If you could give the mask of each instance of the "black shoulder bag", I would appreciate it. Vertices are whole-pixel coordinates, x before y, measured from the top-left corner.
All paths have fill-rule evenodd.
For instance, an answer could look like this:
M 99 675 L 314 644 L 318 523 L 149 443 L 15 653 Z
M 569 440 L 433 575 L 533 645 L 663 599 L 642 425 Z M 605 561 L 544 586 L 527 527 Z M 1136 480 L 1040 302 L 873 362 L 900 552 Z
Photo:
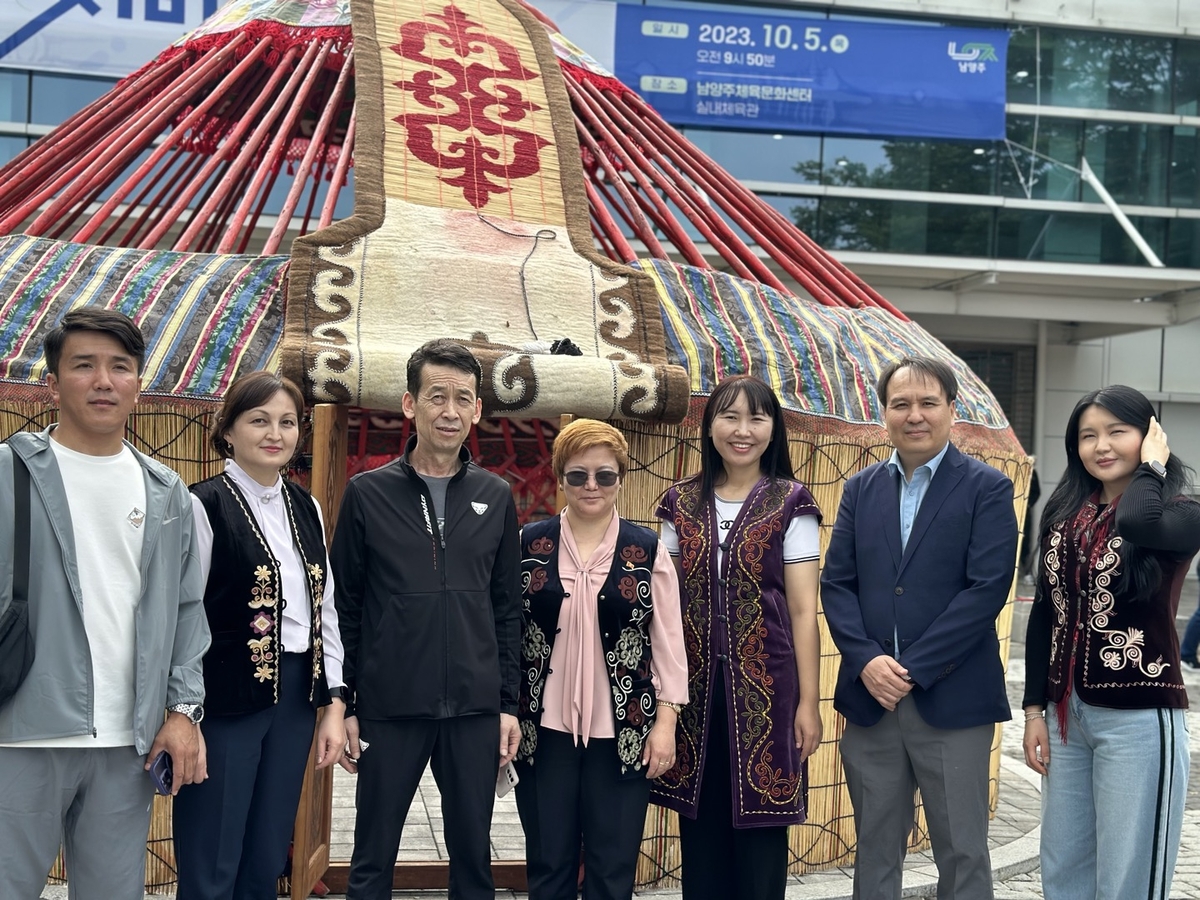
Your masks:
M 28 605 L 28 589 L 30 554 L 30 475 L 24 462 L 15 452 L 11 454 L 13 464 L 14 500 L 14 566 L 11 602 L 0 616 L 0 705 L 9 701 L 23 682 L 32 666 L 34 655 L 33 636 L 29 628 Z

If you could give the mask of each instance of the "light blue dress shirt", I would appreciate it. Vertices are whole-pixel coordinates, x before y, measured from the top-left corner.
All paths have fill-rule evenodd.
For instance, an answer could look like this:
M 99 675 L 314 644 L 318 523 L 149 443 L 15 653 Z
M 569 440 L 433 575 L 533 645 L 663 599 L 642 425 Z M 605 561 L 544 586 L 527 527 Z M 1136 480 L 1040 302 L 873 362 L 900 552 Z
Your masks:
M 903 553 L 906 549 L 916 516 L 938 467 L 946 454 L 949 446 L 949 442 L 931 460 L 915 469 L 911 480 L 907 479 L 897 451 L 894 450 L 887 464 L 890 470 L 899 475 L 900 528 Z M 893 643 L 893 655 L 898 661 L 900 657 L 900 644 L 897 624 L 894 628 Z
M 949 442 L 931 460 L 915 469 L 911 481 L 905 477 L 904 469 L 896 450 L 886 464 L 892 471 L 899 474 L 900 525 L 902 545 L 902 552 L 906 549 L 915 519 L 932 480 L 949 447 Z

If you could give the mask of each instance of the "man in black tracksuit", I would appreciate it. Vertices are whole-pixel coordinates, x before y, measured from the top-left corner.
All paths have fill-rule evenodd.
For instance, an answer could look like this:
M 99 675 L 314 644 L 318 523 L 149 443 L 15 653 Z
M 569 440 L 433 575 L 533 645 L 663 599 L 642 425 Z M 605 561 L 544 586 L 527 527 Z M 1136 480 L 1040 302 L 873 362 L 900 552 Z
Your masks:
M 472 463 L 463 443 L 481 414 L 479 363 L 466 348 L 447 340 L 427 342 L 409 358 L 403 409 L 417 431 L 399 460 L 351 479 L 342 503 L 331 554 L 336 583 L 336 604 L 345 652 L 346 726 L 350 747 L 345 767 L 359 775 L 354 849 L 347 893 L 348 900 L 384 900 L 391 897 L 394 867 L 405 818 L 426 765 L 430 763 L 442 797 L 445 838 L 450 859 L 449 888 L 453 900 L 494 900 L 489 833 L 497 771 L 514 756 L 519 742 L 517 710 L 521 624 L 519 532 L 509 484 Z

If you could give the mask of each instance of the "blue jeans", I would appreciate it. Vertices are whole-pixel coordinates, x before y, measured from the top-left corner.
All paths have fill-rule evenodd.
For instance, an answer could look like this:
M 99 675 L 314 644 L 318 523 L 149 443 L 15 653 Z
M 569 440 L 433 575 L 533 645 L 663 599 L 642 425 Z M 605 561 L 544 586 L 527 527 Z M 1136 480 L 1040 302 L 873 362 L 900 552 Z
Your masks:
M 1067 744 L 1059 742 L 1054 704 L 1050 704 L 1046 717 L 1051 731 L 1049 775 L 1043 779 L 1041 853 L 1042 880 L 1045 900 L 1119 900 L 1168 898 L 1178 851 L 1189 766 L 1188 733 L 1183 709 L 1110 709 L 1085 704 L 1073 693 L 1068 701 Z

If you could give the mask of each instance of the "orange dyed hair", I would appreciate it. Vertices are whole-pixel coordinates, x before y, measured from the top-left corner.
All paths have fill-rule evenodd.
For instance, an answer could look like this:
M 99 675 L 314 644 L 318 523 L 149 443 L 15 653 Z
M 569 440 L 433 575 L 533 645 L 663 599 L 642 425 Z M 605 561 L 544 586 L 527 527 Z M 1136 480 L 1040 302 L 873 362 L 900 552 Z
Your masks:
M 561 429 L 553 444 L 552 465 L 555 478 L 561 481 L 567 462 L 574 457 L 596 447 L 601 447 L 611 450 L 616 458 L 619 475 L 623 478 L 627 470 L 629 461 L 627 440 L 620 431 L 608 423 L 592 419 L 581 418 L 573 420 Z

